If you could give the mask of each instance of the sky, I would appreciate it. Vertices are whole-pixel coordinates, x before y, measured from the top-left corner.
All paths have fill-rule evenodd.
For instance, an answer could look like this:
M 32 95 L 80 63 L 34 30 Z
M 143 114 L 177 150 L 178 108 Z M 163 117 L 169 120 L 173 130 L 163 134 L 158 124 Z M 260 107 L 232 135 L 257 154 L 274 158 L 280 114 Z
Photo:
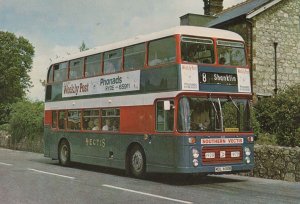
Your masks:
M 51 61 L 59 56 L 63 56 L 79 52 L 79 47 L 83 41 L 89 49 L 91 48 L 127 39 L 138 35 L 142 35 L 170 28 L 180 24 L 179 17 L 188 13 L 203 14 L 203 0 L 0 0 L 0 30 L 11 32 L 19 36 L 25 37 L 35 48 L 32 70 L 30 74 L 33 86 L 29 91 L 28 98 L 34 101 L 39 100 L 44 101 L 44 87 L 41 85 L 40 80 L 45 80 L 47 71 Z M 228 8 L 245 0 L 224 0 L 223 7 Z

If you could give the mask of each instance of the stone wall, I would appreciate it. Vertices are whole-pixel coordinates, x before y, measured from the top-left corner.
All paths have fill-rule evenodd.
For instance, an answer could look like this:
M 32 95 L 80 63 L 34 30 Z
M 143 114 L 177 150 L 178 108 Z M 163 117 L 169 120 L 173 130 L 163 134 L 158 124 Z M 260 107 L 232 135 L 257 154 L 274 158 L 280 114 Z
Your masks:
M 300 0 L 284 0 L 261 13 L 253 18 L 254 25 L 253 32 L 253 63 L 254 85 L 254 92 L 260 95 L 269 95 L 274 93 L 275 83 L 274 84 L 275 74 L 274 70 L 275 66 L 275 57 L 274 42 L 278 42 L 277 51 L 278 84 L 278 88 L 285 88 L 285 86 L 297 83 L 300 83 L 300 7 Z
M 293 182 L 300 182 L 300 147 L 292 148 L 288 147 L 284 147 L 260 145 L 255 145 L 255 166 L 253 174 L 256 177 L 272 179 L 283 180 Z
M 0 130 L 0 147 L 2 147 L 9 148 L 10 136 L 6 131 L 4 131 Z

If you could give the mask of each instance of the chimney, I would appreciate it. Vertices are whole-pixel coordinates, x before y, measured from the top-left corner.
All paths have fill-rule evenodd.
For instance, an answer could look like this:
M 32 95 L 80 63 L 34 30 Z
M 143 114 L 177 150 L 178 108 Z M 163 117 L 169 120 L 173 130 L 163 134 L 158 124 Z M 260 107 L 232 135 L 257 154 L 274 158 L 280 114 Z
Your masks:
M 203 0 L 204 2 L 204 14 L 206 15 L 213 16 L 219 13 L 223 10 L 223 0 Z

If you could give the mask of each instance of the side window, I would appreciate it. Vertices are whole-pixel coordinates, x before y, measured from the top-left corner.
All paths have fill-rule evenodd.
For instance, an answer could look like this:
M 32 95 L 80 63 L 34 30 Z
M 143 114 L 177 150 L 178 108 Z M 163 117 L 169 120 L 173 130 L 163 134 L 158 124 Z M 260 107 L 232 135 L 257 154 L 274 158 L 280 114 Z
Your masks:
M 80 130 L 81 128 L 81 111 L 79 110 L 69 110 L 68 112 L 67 125 L 67 129 L 70 130 Z
M 164 107 L 165 101 L 157 101 L 156 106 L 156 130 L 160 132 L 164 132 L 173 131 L 174 125 L 174 108 L 173 110 L 174 105 L 174 101 L 172 99 L 170 102 L 169 100 L 170 107 L 168 108 Z
M 143 43 L 141 44 L 135 45 L 128 47 L 125 48 L 124 53 L 124 68 L 126 71 L 129 70 L 139 69 L 144 67 L 145 53 L 145 44 Z
M 69 79 L 75 79 L 82 78 L 83 71 L 84 59 L 82 58 L 74 60 L 72 60 L 70 62 L 70 66 Z
M 119 49 L 115 50 L 107 52 L 104 53 L 104 74 L 107 74 L 119 72 L 121 71 L 122 53 L 122 49 Z
M 58 125 L 59 129 L 65 129 L 65 111 L 59 111 Z
M 150 42 L 148 50 L 149 48 L 148 64 L 149 66 L 153 66 L 161 64 L 164 64 L 174 62 L 176 58 L 176 47 L 175 38 L 173 37 L 169 37 L 167 38 L 166 38 Z
M 83 129 L 86 130 L 94 130 L 92 131 L 100 130 L 99 124 L 100 126 L 99 115 L 99 110 L 85 110 L 83 113 Z
M 48 83 L 52 83 L 53 81 L 53 66 L 51 66 L 48 71 L 47 81 Z
M 120 123 L 120 109 L 116 108 L 112 108 L 110 109 L 102 109 L 101 114 L 101 122 L 102 122 L 101 126 L 103 131 L 119 131 Z
M 56 111 L 52 111 L 52 128 L 56 129 L 57 127 L 57 112 Z
M 45 96 L 47 97 L 45 97 L 46 101 L 48 101 L 52 99 L 52 85 L 47 85 L 46 88 L 46 92 Z
M 62 63 L 54 65 L 54 80 L 55 82 L 64 81 L 67 79 L 67 74 L 68 62 L 63 62 L 65 63 Z
M 86 60 L 85 77 L 89 77 L 99 75 L 101 74 L 101 66 L 102 58 L 102 54 L 98 54 L 96 55 L 88 56 Z

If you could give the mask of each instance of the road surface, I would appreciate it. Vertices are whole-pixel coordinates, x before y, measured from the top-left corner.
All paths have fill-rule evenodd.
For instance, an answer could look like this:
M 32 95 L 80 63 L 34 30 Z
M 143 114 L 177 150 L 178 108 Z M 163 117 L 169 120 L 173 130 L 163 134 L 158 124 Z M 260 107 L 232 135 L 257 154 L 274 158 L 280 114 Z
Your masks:
M 123 171 L 88 165 L 76 164 L 68 168 L 59 166 L 57 161 L 53 161 L 48 158 L 44 158 L 42 154 L 9 150 L 0 148 L 0 203 L 6 204 L 17 203 L 35 204 L 60 203 L 123 203 L 133 204 L 136 203 L 184 203 L 188 204 L 195 203 L 264 203 L 262 204 L 271 203 L 300 203 L 300 183 L 293 183 L 232 175 L 220 176 L 194 177 L 188 177 L 180 175 L 151 174 L 144 180 L 126 177 Z

